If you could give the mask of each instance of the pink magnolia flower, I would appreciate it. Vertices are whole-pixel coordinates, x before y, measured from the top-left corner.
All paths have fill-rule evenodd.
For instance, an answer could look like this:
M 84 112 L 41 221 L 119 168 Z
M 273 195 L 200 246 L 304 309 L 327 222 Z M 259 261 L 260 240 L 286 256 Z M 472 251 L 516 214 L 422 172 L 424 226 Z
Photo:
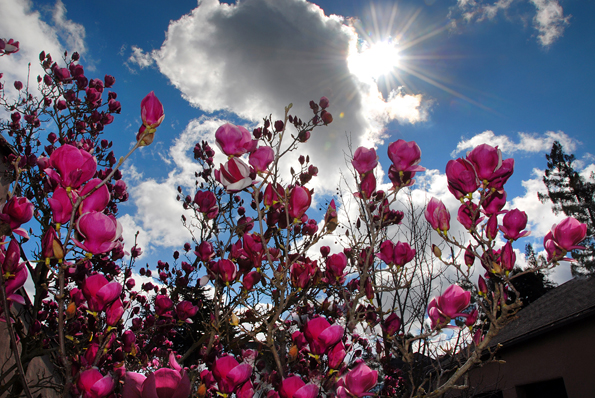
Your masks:
M 431 225 L 433 229 L 441 231 L 444 233 L 449 230 L 450 214 L 446 208 L 443 202 L 433 197 L 428 204 L 424 213 L 426 219 Z
M 69 70 L 66 68 L 61 68 L 55 67 L 57 68 L 53 68 L 53 71 L 55 76 L 58 81 L 63 82 L 67 82 L 72 80 L 71 77 Z
M 507 196 L 506 192 L 502 190 L 503 191 L 495 191 L 490 194 L 482 203 L 482 207 L 485 213 L 489 215 L 495 214 L 499 214 L 502 209 L 505 205 Z
M 123 350 L 128 353 L 131 352 L 136 342 L 136 335 L 130 330 L 126 330 L 122 335 Z
M 344 270 L 347 265 L 347 256 L 343 253 L 337 253 L 339 254 L 334 254 L 326 258 L 326 268 L 325 272 L 328 283 L 335 285 L 336 284 L 342 284 L 345 280 Z
M 80 216 L 76 224 L 77 231 L 84 239 L 84 243 L 72 238 L 77 246 L 90 253 L 95 254 L 107 253 L 117 246 L 117 240 L 121 237 L 122 231 L 121 225 L 114 216 L 110 216 L 97 212 L 89 212 Z
M 503 186 L 514 172 L 514 158 L 510 158 L 502 161 L 501 167 L 494 172 L 494 174 L 488 184 L 488 188 L 494 189 L 498 191 L 503 190 Z
M 388 155 L 393 164 L 393 165 L 398 172 L 412 172 L 425 171 L 424 167 L 418 165 L 421 158 L 421 151 L 418 145 L 413 141 L 407 142 L 401 139 L 388 145 Z
M 155 95 L 152 90 L 141 102 L 141 116 L 144 126 L 150 130 L 158 127 L 162 122 L 164 118 L 164 109 L 161 103 Z
M 392 182 L 393 186 L 392 188 L 393 190 L 411 186 L 415 183 L 415 179 L 413 178 L 417 172 L 405 171 L 399 171 L 391 164 L 388 171 L 388 179 Z
M 480 275 L 478 279 L 478 293 L 481 297 L 481 295 L 486 296 L 488 291 L 487 283 L 486 282 L 484 278 Z
M 239 398 L 253 398 L 254 396 L 254 387 L 251 381 L 249 379 L 248 381 L 244 383 L 240 389 L 236 392 L 236 397 Z
M 459 313 L 469 305 L 470 301 L 470 292 L 463 289 L 457 285 L 452 285 L 447 288 L 443 294 L 437 298 L 437 304 L 439 308 L 443 313 L 451 318 L 456 317 L 458 313 Z
M 282 185 L 278 183 L 274 186 L 269 183 L 266 187 L 264 192 L 263 201 L 264 204 L 267 208 L 273 206 L 278 203 L 279 203 L 281 199 L 285 198 L 285 191 Z
M 304 335 L 301 331 L 297 330 L 297 331 L 293 332 L 291 337 L 293 342 L 298 348 L 298 350 L 301 350 L 306 347 L 308 343 Z
M 489 240 L 493 240 L 497 237 L 498 229 L 498 224 L 497 215 L 494 214 L 488 218 L 488 221 L 485 226 L 485 230 L 486 236 Z
M 93 211 L 102 212 L 110 202 L 111 197 L 107 186 L 104 184 L 98 189 L 82 201 L 82 202 L 79 208 L 79 214 L 81 214 Z M 88 181 L 78 195 L 85 196 L 103 181 L 97 177 Z
M 381 244 L 380 248 L 380 252 L 375 255 L 388 265 L 393 265 L 402 266 L 411 261 L 415 257 L 416 249 L 411 249 L 410 244 L 398 241 L 395 245 L 391 240 L 386 240 Z
M 122 317 L 125 311 L 122 300 L 119 298 L 109 306 L 106 311 L 106 322 L 108 326 L 116 326 Z
M 505 238 L 511 240 L 516 240 L 522 237 L 528 236 L 530 233 L 530 231 L 522 231 L 526 226 L 528 219 L 526 213 L 517 209 L 514 209 L 509 211 L 504 215 L 500 229 L 504 234 Z
M 585 249 L 584 246 L 577 245 L 586 238 L 587 226 L 572 217 L 568 217 L 558 224 L 553 226 L 551 231 L 544 237 L 544 247 L 547 253 L 547 257 L 548 261 L 557 261 L 562 260 L 568 251 L 578 249 Z
M 244 163 L 241 159 L 235 157 L 228 160 L 225 165 L 220 164 L 220 169 L 214 171 L 216 180 L 223 185 L 228 193 L 238 192 L 252 185 L 253 183 L 250 167 Z
M 267 146 L 260 146 L 254 151 L 250 153 L 249 158 L 249 164 L 253 167 L 256 172 L 265 172 L 274 159 L 274 151 L 271 147 Z
M 476 227 L 483 219 L 483 217 L 479 217 L 481 214 L 478 207 L 474 202 L 468 202 L 463 204 L 459 207 L 457 219 L 468 231 Z
M 252 290 L 252 289 L 256 283 L 260 282 L 261 278 L 261 274 L 257 271 L 251 271 L 245 275 L 243 279 L 243 283 L 244 289 L 248 290 L 248 291 Z
M 97 166 L 97 162 L 96 158 L 86 151 L 77 148 L 66 143 L 54 151 L 50 156 L 50 165 L 59 172 L 59 177 L 55 175 L 55 171 L 50 168 L 44 170 L 51 179 L 54 175 L 63 187 L 75 189 L 79 187 L 94 176 Z
M 289 206 L 288 213 L 291 220 L 297 220 L 301 219 L 310 206 L 312 200 L 311 193 L 308 188 L 301 186 L 296 186 L 290 191 L 289 202 Z
M 292 376 L 283 380 L 279 392 L 281 398 L 314 398 L 318 396 L 319 389 L 316 385 L 311 383 L 307 384 L 298 376 Z
M 475 309 L 469 313 L 465 320 L 465 325 L 469 327 L 473 326 L 477 320 L 479 316 L 479 311 L 476 309 Z
M 378 162 L 378 157 L 374 148 L 368 149 L 364 147 L 360 147 L 356 149 L 352 162 L 353 166 L 360 175 L 365 174 L 373 170 L 377 166 Z
M 502 155 L 497 146 L 495 148 L 487 144 L 481 144 L 476 147 L 470 152 L 467 154 L 467 158 L 474 166 L 480 180 L 491 181 L 495 171 L 499 169 L 502 165 Z
M 85 90 L 86 96 L 85 98 L 88 103 L 94 106 L 98 106 L 101 101 L 101 92 L 94 88 L 89 87 Z
M 9 227 L 13 230 L 19 228 L 23 224 L 28 222 L 33 216 L 34 205 L 26 198 L 22 197 L 13 196 L 3 205 L 0 216 L 0 220 L 11 226 Z
M 216 142 L 220 149 L 228 156 L 240 156 L 248 152 L 254 151 L 258 142 L 257 140 L 252 140 L 252 137 L 248 130 L 241 126 L 237 126 L 227 123 L 218 128 L 215 134 Z
M 63 224 L 70 221 L 73 207 L 73 203 L 77 200 L 78 196 L 75 191 L 71 191 L 70 194 L 63 187 L 58 187 L 54 192 L 51 198 L 48 198 L 48 202 L 52 211 L 53 219 L 55 223 Z
M 558 261 L 563 260 L 565 255 L 566 255 L 567 251 L 557 245 L 554 239 L 551 231 L 544 237 L 544 241 L 543 245 L 547 253 L 547 258 L 548 262 L 551 261 Z
M 104 79 L 105 87 L 108 88 L 112 87 L 115 83 L 116 80 L 114 76 L 109 75 L 105 74 Z
M 310 282 L 315 276 L 318 271 L 317 262 L 315 261 L 298 262 L 293 263 L 290 268 L 290 272 L 291 282 L 294 287 L 300 289 L 304 289 Z
M 458 199 L 468 194 L 475 192 L 480 187 L 480 181 L 477 175 L 474 167 L 472 163 L 465 159 L 460 158 L 455 160 L 451 160 L 447 163 L 446 170 L 446 174 L 448 182 L 448 187 L 451 193 Z
M 337 397 L 342 398 L 372 396 L 375 394 L 369 391 L 371 389 L 376 385 L 378 378 L 378 372 L 370 369 L 364 362 L 360 362 L 357 366 L 348 372 L 344 379 L 344 385 L 339 386 L 337 390 Z
M 122 291 L 122 285 L 116 281 L 109 282 L 102 274 L 96 274 L 86 278 L 84 282 L 82 292 L 87 301 L 87 306 L 90 311 L 97 312 L 101 311 L 110 303 L 116 300 L 120 295 Z
M 326 229 L 331 232 L 337 227 L 338 223 L 338 218 L 336 204 L 334 200 L 335 199 L 332 199 L 329 204 L 329 205 L 325 214 L 324 221 Z
M 361 198 L 365 200 L 369 199 L 373 194 L 375 192 L 377 183 L 376 178 L 373 173 L 366 173 L 362 179 L 360 185 L 360 192 L 355 193 L 354 196 Z
M 342 326 L 336 324 L 331 326 L 329 322 L 323 317 L 318 317 L 310 320 L 306 325 L 304 334 L 309 343 L 310 351 L 315 355 L 321 355 L 328 351 L 329 348 L 340 341 L 344 334 L 344 330 Z
M 161 368 L 156 371 L 151 373 L 146 377 L 141 374 L 133 372 L 127 372 L 124 381 L 124 385 L 122 391 L 122 396 L 128 398 L 186 398 L 190 396 L 191 390 L 191 384 L 188 375 L 183 371 L 166 368 Z
M 218 385 L 219 391 L 224 394 L 230 394 L 240 385 L 248 380 L 252 373 L 252 366 L 246 363 L 239 364 L 232 356 L 227 355 L 216 360 L 212 373 L 216 380 Z
M 500 256 L 500 262 L 505 271 L 511 272 L 514 267 L 516 259 L 516 254 L 515 254 L 510 241 L 507 241 L 501 251 Z
M 204 241 L 199 244 L 198 249 L 198 250 L 194 252 L 201 260 L 201 261 L 206 262 L 208 261 L 215 256 L 215 254 L 213 246 L 209 241 Z
M 345 346 L 341 340 L 328 352 L 328 364 L 331 369 L 337 369 L 341 366 L 346 355 L 346 350 Z
M 10 308 L 13 301 L 17 302 L 24 305 L 25 301 L 24 297 L 15 292 L 23 286 L 28 278 L 28 273 L 25 262 L 20 262 L 20 247 L 16 239 L 12 239 L 5 252 L 3 247 L 0 252 L 0 261 L 2 261 L 2 265 L 0 269 L 4 276 L 4 284 Z M 4 308 L 0 305 L 0 314 L 3 313 Z M 4 317 L 0 315 L 0 320 L 5 321 Z
M 217 204 L 217 199 L 214 193 L 210 191 L 197 191 L 194 198 L 194 203 L 198 205 L 198 211 L 206 215 L 207 219 L 213 219 L 217 216 L 219 212 L 219 208 Z
M 164 295 L 157 295 L 155 299 L 155 313 L 159 316 L 167 316 L 171 315 L 169 310 L 173 307 L 173 302 L 168 296 Z
M 64 259 L 64 249 L 60 239 L 59 239 L 55 230 L 51 225 L 42 238 L 41 246 L 42 252 L 42 256 L 47 259 L 55 258 L 59 260 Z
M 388 334 L 386 335 L 392 336 L 399 331 L 399 330 L 401 326 L 401 321 L 399 317 L 393 312 L 383 321 L 383 325 L 382 326 L 383 330 Z
M 236 264 L 231 261 L 227 259 L 220 259 L 213 267 L 213 273 L 225 284 L 229 284 L 235 280 L 237 275 L 237 269 Z
M 195 316 L 199 308 L 195 306 L 189 301 L 184 300 L 177 305 L 175 310 L 178 318 L 180 320 L 188 323 L 192 323 L 191 317 Z
M 100 371 L 95 368 L 93 368 L 82 372 L 77 383 L 77 386 L 82 393 L 84 398 L 102 398 L 111 394 L 115 386 L 115 382 L 111 376 L 104 376 Z
M 15 53 L 19 51 L 19 42 L 12 39 L 7 40 L 7 41 L 4 39 L 0 39 L 0 55 L 6 55 Z
M 558 246 L 567 251 L 578 249 L 584 249 L 584 246 L 578 246 L 578 244 L 585 239 L 587 231 L 587 225 L 578 221 L 572 217 L 568 217 L 558 224 L 553 226 L 552 230 L 551 230 L 553 238 Z
M 431 327 L 434 328 L 438 325 L 448 323 L 452 319 L 459 317 L 466 317 L 470 315 L 461 312 L 470 305 L 471 295 L 469 291 L 466 291 L 457 285 L 450 285 L 441 296 L 432 299 L 428 307 L 428 312 L 431 322 Z

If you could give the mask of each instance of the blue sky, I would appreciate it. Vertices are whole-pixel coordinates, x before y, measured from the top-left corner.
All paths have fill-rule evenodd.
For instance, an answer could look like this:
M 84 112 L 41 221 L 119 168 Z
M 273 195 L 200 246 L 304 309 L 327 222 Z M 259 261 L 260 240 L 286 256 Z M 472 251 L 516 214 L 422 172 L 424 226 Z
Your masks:
M 124 169 L 132 200 L 120 210 L 128 247 L 136 229 L 145 254 L 141 261 L 155 263 L 158 258 L 171 261 L 171 253 L 189 239 L 179 221 L 182 211 L 175 199 L 175 187 L 182 186 L 186 194 L 193 193 L 195 165 L 190 154 L 195 142 L 212 138 L 218 125 L 226 121 L 252 126 L 268 114 L 280 116 L 285 106 L 292 101 L 297 115 L 308 115 L 307 101 L 328 95 L 335 120 L 330 127 L 316 131 L 304 149 L 321 171 L 314 186 L 320 194 L 332 192 L 344 167 L 348 135 L 354 148 L 360 145 L 375 146 L 387 170 L 386 145 L 396 139 L 415 140 L 422 149 L 422 164 L 429 169 L 413 193 L 420 205 L 432 195 L 445 199 L 455 215 L 457 205 L 446 192 L 445 163 L 484 142 L 500 146 L 505 157 L 515 157 L 517 168 L 506 189 L 513 206 L 529 213 L 533 233 L 529 241 L 539 246 L 550 225 L 560 218 L 538 202 L 536 192 L 545 188 L 539 183 L 553 139 L 561 140 L 568 151 L 575 153 L 586 176 L 594 169 L 595 77 L 591 69 L 595 62 L 595 2 L 574 0 L 459 0 L 357 1 L 249 0 L 234 2 L 175 0 L 165 4 L 161 1 L 46 1 L 0 0 L 0 36 L 21 41 L 20 53 L 0 59 L 0 68 L 6 81 L 26 79 L 26 62 L 34 62 L 42 49 L 56 57 L 65 49 L 80 51 L 88 78 L 113 74 L 122 112 L 106 132 L 123 156 L 132 143 L 140 122 L 139 101 L 152 89 L 164 104 L 166 117 L 153 144 L 135 154 Z M 398 51 L 398 62 L 378 77 L 367 74 L 385 61 L 383 57 L 367 65 L 375 45 L 389 41 Z M 558 281 L 568 278 L 568 267 L 554 275 Z M 364 68 L 353 66 L 358 53 Z

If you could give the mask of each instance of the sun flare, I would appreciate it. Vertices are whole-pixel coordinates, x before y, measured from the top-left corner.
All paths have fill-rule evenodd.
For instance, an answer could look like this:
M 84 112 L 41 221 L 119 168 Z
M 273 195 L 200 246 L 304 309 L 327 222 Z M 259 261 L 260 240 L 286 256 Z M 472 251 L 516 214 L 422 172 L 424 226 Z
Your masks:
M 390 40 L 386 40 L 369 45 L 365 44 L 358 49 L 352 52 L 348 58 L 348 65 L 351 73 L 360 78 L 372 78 L 376 79 L 384 75 L 392 73 L 395 68 L 399 67 L 400 59 L 400 54 L 398 46 Z

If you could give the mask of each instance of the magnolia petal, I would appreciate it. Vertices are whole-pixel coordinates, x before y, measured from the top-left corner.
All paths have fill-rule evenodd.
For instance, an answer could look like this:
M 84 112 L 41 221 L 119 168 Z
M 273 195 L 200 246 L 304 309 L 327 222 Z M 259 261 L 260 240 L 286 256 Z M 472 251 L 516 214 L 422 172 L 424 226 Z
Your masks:
M 287 378 L 283 380 L 280 390 L 281 397 L 286 398 L 293 398 L 295 393 L 306 384 L 304 382 L 299 376 L 293 376 Z
M 85 391 L 90 391 L 94 384 L 100 380 L 104 377 L 100 371 L 94 368 L 82 372 L 77 383 L 79 388 Z
M 342 326 L 338 325 L 332 325 L 325 330 L 319 335 L 318 339 L 322 342 L 328 347 L 340 341 L 343 336 L 344 330 Z
M 208 275 L 204 275 L 206 276 L 201 277 L 199 281 L 199 285 L 202 287 L 206 285 L 209 281 L 210 279 Z
M 183 371 L 182 371 L 181 375 L 182 379 L 179 383 L 175 392 L 171 398 L 186 398 L 190 396 L 191 392 L 191 383 L 189 378 L 187 374 Z
M 99 398 L 105 397 L 111 393 L 114 388 L 115 384 L 114 380 L 109 374 L 93 384 L 90 390 L 92 396 Z
M 230 371 L 239 365 L 237 361 L 231 356 L 227 355 L 220 358 L 215 362 L 215 365 L 213 370 L 213 374 L 218 381 L 224 379 Z
M 293 398 L 315 398 L 318 394 L 319 389 L 316 385 L 312 384 L 306 384 L 295 392 L 293 395 Z
M 236 386 L 246 381 L 250 378 L 252 371 L 252 366 L 246 363 L 242 363 L 237 366 L 230 371 L 225 377 Z
M 122 396 L 128 398 L 143 398 L 141 393 L 143 384 L 146 379 L 144 375 L 134 372 L 127 372 L 124 379 L 124 383 L 122 391 Z

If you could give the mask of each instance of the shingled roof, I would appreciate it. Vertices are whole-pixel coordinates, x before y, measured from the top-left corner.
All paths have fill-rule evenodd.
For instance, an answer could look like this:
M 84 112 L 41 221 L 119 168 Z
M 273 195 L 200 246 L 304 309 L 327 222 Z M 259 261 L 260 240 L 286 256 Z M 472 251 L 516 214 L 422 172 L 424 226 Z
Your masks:
M 551 290 L 522 310 L 517 314 L 517 318 L 508 325 L 492 340 L 491 345 L 502 344 L 504 348 L 556 329 L 595 315 L 595 277 L 582 277 L 573 279 Z

